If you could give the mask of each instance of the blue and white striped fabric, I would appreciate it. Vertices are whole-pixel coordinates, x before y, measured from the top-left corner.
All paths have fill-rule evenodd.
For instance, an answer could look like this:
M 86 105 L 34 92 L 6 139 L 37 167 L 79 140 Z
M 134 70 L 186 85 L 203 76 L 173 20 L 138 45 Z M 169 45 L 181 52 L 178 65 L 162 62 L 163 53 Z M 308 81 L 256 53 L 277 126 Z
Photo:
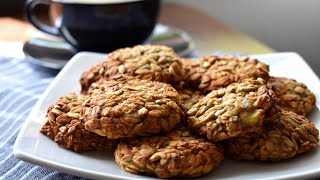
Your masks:
M 24 58 L 22 51 L 22 45 L 20 44 L 0 43 L 0 180 L 15 179 L 80 179 L 82 178 L 61 173 L 42 167 L 18 160 L 13 155 L 13 145 L 20 129 L 20 128 L 38 99 L 45 90 L 56 74 L 56 72 L 29 64 Z

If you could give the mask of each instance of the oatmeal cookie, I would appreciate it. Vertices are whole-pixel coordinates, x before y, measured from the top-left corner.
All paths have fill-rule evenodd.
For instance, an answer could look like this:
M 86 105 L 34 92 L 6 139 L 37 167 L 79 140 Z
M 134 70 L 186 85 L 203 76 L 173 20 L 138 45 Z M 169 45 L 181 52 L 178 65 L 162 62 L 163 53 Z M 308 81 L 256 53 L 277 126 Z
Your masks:
M 153 45 L 138 45 L 131 48 L 127 48 L 119 49 L 113 52 L 108 54 L 106 60 L 100 64 L 93 66 L 83 73 L 80 81 L 82 89 L 82 93 L 86 93 L 90 85 L 95 82 L 101 79 L 108 79 L 112 76 L 118 74 L 124 74 L 136 77 L 140 79 L 151 80 L 168 83 L 173 85 L 178 84 L 182 81 L 184 75 L 181 61 L 179 57 L 173 50 L 173 49 L 165 46 Z
M 87 95 L 90 94 L 91 91 L 95 89 L 99 89 L 101 85 L 106 83 L 108 83 L 106 84 L 111 83 L 107 81 L 113 80 L 117 81 L 117 83 L 122 84 L 126 83 L 128 81 L 137 79 L 136 77 L 124 75 L 122 74 L 118 74 L 116 75 L 111 76 L 107 79 L 109 80 L 105 79 L 101 79 L 91 84 L 88 89 L 86 93 Z
M 253 133 L 231 139 L 226 141 L 226 148 L 225 148 L 229 155 L 235 159 L 270 161 L 275 161 L 290 158 L 315 148 L 319 141 L 319 132 L 313 123 L 305 117 L 297 114 L 291 111 L 280 109 L 276 113 L 272 107 L 267 114 L 267 116 L 263 123 L 262 133 Z
M 272 104 L 275 96 L 271 86 L 259 77 L 258 79 L 247 79 L 240 83 L 234 83 L 224 88 L 214 90 L 193 106 L 187 113 L 189 115 L 188 122 L 188 126 L 200 135 L 205 135 L 210 140 L 215 141 L 219 141 L 233 137 L 242 135 L 248 132 L 255 132 L 260 131 L 265 113 Z
M 114 80 L 107 81 L 99 86 L 99 88 L 93 89 L 88 96 L 83 104 L 84 106 L 81 112 L 81 117 L 79 117 L 85 121 L 85 128 L 102 136 L 106 136 L 112 139 L 136 136 L 145 136 L 162 132 L 168 132 L 178 124 L 179 124 L 184 117 L 184 113 L 180 96 L 177 92 L 171 85 L 154 81 L 142 80 L 135 78 L 129 78 L 128 80 L 123 82 Z
M 184 81 L 182 82 L 181 82 L 179 87 L 175 87 L 179 94 L 187 110 L 191 109 L 191 107 L 202 99 L 207 93 L 200 91 L 196 88 L 191 86 L 188 82 Z M 183 70 L 186 74 L 190 74 L 188 73 L 199 64 L 199 63 L 198 59 L 181 59 L 182 63 Z M 189 77 L 185 78 L 188 79 L 188 78 Z
M 270 83 L 274 88 L 277 97 L 276 102 L 277 105 L 288 111 L 292 111 L 300 115 L 306 115 L 314 109 L 316 100 L 315 95 L 309 90 L 305 84 L 297 82 L 296 80 L 287 78 L 277 77 L 271 77 L 269 81 Z
M 193 105 L 200 101 L 201 99 L 205 97 L 206 94 L 202 93 L 201 91 L 195 90 L 188 88 L 190 89 L 184 89 L 178 88 L 177 91 L 179 94 L 186 110 L 187 110 L 191 109 Z
M 82 152 L 92 150 L 103 150 L 115 148 L 116 142 L 105 137 L 102 137 L 94 133 L 87 131 L 84 126 L 84 122 L 79 119 L 81 106 L 85 99 L 85 96 L 82 95 L 78 96 L 74 94 L 69 94 L 62 97 L 53 105 L 49 107 L 46 117 L 46 122 L 40 131 L 51 139 L 53 139 L 60 146 L 72 150 L 76 152 Z
M 261 78 L 268 81 L 269 75 L 269 66 L 255 59 L 251 59 L 247 56 L 241 57 L 226 56 L 222 57 L 212 56 L 204 56 L 204 57 L 186 64 L 184 67 L 185 70 L 186 68 L 187 78 L 186 82 L 196 88 L 202 91 L 206 92 L 210 92 L 219 88 L 228 86 L 230 84 L 235 82 L 239 82 L 247 78 Z
M 206 67 L 206 68 L 200 65 L 201 59 L 201 58 L 197 59 L 191 59 L 193 60 L 186 59 L 182 59 L 182 67 L 186 75 L 186 77 L 184 83 L 187 86 L 189 86 L 189 88 L 198 89 L 198 87 L 201 81 L 201 77 L 208 69 L 208 67 Z
M 117 163 L 125 170 L 129 172 L 146 174 L 150 175 L 154 175 L 160 178 L 183 177 L 197 177 L 208 173 L 219 165 L 224 158 L 223 150 L 218 146 L 201 138 L 192 135 L 187 131 L 179 129 L 181 130 L 175 130 L 167 135 L 147 137 L 123 140 L 119 144 L 115 152 L 115 158 Z

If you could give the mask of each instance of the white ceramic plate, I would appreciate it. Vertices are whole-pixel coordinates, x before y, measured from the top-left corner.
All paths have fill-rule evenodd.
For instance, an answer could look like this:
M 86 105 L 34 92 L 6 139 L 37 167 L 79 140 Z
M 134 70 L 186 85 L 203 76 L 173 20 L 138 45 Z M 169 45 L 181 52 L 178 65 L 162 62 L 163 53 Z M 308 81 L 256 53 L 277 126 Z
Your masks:
M 19 159 L 63 172 L 79 176 L 95 179 L 153 179 L 149 177 L 137 175 L 126 172 L 115 163 L 112 152 L 92 152 L 80 154 L 58 147 L 57 144 L 39 132 L 40 129 L 44 123 L 44 119 L 47 109 L 51 104 L 55 103 L 58 98 L 69 92 L 79 92 L 80 88 L 79 83 L 80 74 L 91 65 L 101 62 L 106 56 L 102 54 L 82 52 L 74 56 L 62 70 L 51 84 L 37 103 L 28 117 L 18 136 L 14 146 L 14 155 Z M 202 177 L 202 179 L 280 179 L 295 178 L 295 179 L 320 177 L 320 150 L 319 146 L 315 151 L 310 152 L 289 160 L 285 160 L 277 163 L 268 163 L 225 160 L 222 165 L 207 176 Z M 254 57 L 270 65 L 270 74 L 273 76 L 283 76 L 297 79 L 299 81 L 304 83 L 316 94 L 317 100 L 317 107 L 309 117 L 316 125 L 320 130 L 320 115 L 319 111 L 320 103 L 320 81 L 304 60 L 297 53 L 274 53 L 276 54 L 255 55 Z

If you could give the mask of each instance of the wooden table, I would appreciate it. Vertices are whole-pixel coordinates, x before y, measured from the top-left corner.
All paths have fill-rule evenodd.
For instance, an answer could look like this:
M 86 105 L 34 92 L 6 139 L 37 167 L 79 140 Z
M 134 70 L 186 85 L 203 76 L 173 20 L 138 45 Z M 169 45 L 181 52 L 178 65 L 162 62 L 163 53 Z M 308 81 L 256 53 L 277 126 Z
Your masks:
M 160 22 L 184 30 L 194 39 L 197 51 L 201 53 L 207 53 L 215 51 L 238 52 L 243 52 L 249 54 L 269 53 L 274 51 L 274 50 L 251 37 L 228 27 L 221 22 L 217 20 L 205 13 L 197 9 L 179 4 L 167 3 L 163 4 L 159 19 Z M 24 42 L 33 37 L 44 37 L 55 38 L 37 30 L 20 15 L 15 15 L 15 17 L 0 17 L 0 41 L 15 41 Z

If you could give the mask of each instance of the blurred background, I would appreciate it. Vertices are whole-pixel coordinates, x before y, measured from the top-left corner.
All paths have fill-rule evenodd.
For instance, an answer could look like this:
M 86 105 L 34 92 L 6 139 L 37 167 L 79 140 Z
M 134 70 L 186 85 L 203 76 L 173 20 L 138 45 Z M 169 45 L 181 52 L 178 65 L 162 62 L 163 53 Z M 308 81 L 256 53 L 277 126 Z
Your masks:
M 206 0 L 166 0 L 171 2 L 184 3 L 202 10 L 218 19 L 237 30 L 247 34 L 268 45 L 277 51 L 296 51 L 306 58 L 311 66 L 316 69 L 320 68 L 319 52 L 320 44 L 320 24 L 319 20 L 320 14 L 320 0 L 314 0 L 299 1 L 289 0 L 270 0 L 266 1 L 246 0 L 237 1 L 231 0 L 222 0 L 218 1 Z
M 1 0 L 0 3 L 0 15 L 2 16 L 9 15 L 13 15 L 18 11 L 22 11 L 24 4 L 24 2 L 27 0 Z
M 320 68 L 320 60 L 318 60 L 318 53 L 320 45 L 320 25 L 319 21 L 320 13 L 319 9 L 320 5 L 320 1 L 316 0 L 297 1 L 287 0 L 270 0 L 266 1 L 246 0 L 239 1 L 229 0 L 211 1 L 213 0 L 163 0 L 164 3 L 177 3 L 196 8 L 221 21 L 236 30 L 244 33 L 266 44 L 277 51 L 296 51 L 306 58 L 311 66 L 315 69 Z M 0 0 L 0 16 L 15 15 L 17 11 L 22 11 L 24 3 L 24 0 Z

